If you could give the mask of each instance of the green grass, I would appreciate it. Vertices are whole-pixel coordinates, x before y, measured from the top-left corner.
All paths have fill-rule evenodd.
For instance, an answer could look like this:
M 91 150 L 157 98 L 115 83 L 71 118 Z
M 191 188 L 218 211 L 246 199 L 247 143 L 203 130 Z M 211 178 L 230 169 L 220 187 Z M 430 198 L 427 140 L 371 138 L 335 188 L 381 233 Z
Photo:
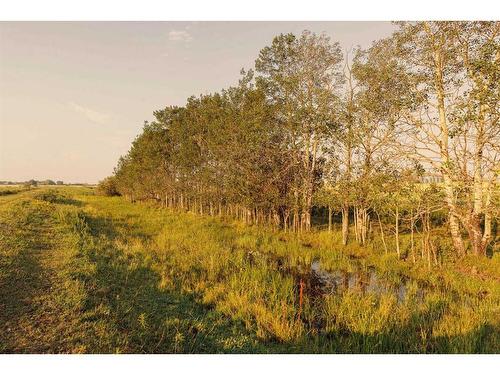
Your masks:
M 0 187 L 0 196 L 4 196 L 17 194 L 18 193 L 22 191 L 21 189 L 17 188 L 10 188 Z
M 62 187 L 55 190 L 42 188 L 16 194 L 18 199 L 0 202 L 0 352 L 139 353 L 489 353 L 500 352 L 500 261 L 498 256 L 483 260 L 469 258 L 429 270 L 425 262 L 399 261 L 394 254 L 382 255 L 376 248 L 340 247 L 338 233 L 318 232 L 299 237 L 258 227 L 248 227 L 231 220 L 168 211 L 148 204 L 132 204 L 120 197 L 95 196 L 91 188 Z M 367 294 L 357 288 L 324 297 L 308 293 L 308 283 L 299 308 L 299 280 L 305 277 L 313 259 L 320 259 L 323 269 L 351 271 L 375 268 L 383 279 L 395 284 L 403 276 L 412 279 L 408 294 L 401 304 L 393 293 Z M 420 298 L 416 290 L 423 287 L 426 291 Z

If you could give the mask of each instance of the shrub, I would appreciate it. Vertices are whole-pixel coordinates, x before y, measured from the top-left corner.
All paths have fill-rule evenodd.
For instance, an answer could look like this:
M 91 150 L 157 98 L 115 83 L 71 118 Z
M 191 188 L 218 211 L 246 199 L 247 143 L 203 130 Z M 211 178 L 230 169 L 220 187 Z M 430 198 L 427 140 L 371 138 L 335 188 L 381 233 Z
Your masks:
M 117 189 L 116 184 L 116 180 L 114 176 L 109 176 L 111 177 L 106 177 L 104 180 L 100 181 L 97 187 L 97 192 L 99 195 L 108 196 L 118 196 L 120 195 Z

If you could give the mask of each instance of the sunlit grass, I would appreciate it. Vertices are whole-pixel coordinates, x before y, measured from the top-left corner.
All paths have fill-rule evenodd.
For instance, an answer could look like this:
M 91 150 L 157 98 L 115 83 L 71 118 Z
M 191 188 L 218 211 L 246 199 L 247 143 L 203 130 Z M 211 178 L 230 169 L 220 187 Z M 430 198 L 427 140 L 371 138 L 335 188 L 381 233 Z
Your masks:
M 339 233 L 323 231 L 297 236 L 255 226 L 249 227 L 235 221 L 164 210 L 147 203 L 132 204 L 119 197 L 98 197 L 86 188 L 60 188 L 56 191 L 41 189 L 2 206 L 0 215 L 2 223 L 0 281 L 11 285 L 1 293 L 1 306 L 10 306 L 22 319 L 25 329 L 15 334 L 4 331 L 1 351 L 56 352 L 335 352 L 499 352 L 500 303 L 498 257 L 488 260 L 465 259 L 455 264 L 429 269 L 426 263 L 398 260 L 394 253 L 385 255 L 377 249 L 339 246 Z M 400 302 L 393 293 L 370 294 L 354 288 L 342 293 L 320 296 L 309 294 L 307 285 L 300 304 L 299 287 L 314 259 L 320 259 L 324 270 L 353 272 L 373 268 L 389 283 L 398 283 L 402 276 L 411 278 L 404 299 Z M 38 301 L 34 313 L 16 300 L 16 294 L 27 292 Z M 61 318 L 44 322 L 46 328 L 41 331 L 34 328 L 50 312 L 56 312 Z M 13 316 L 4 314 L 0 319 L 0 328 L 4 329 L 19 321 Z M 43 285 L 34 285 L 37 275 L 47 279 Z M 28 284 L 15 293 L 19 281 L 23 280 Z M 42 334 L 49 340 L 31 341 Z M 34 251 L 38 246 L 46 252 Z

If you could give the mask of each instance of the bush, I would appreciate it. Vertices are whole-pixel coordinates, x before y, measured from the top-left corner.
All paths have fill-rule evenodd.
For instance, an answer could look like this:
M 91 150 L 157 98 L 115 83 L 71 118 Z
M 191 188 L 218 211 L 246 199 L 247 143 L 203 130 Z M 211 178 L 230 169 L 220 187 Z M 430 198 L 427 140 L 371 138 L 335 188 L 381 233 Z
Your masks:
M 99 182 L 99 183 L 97 187 L 97 192 L 99 195 L 108 196 L 119 196 L 120 194 L 117 189 L 116 184 L 116 180 L 114 176 L 110 176 Z
M 23 187 L 29 189 L 32 187 L 36 187 L 38 186 L 38 182 L 37 181 L 32 179 L 32 180 L 27 181 L 23 183 Z
M 0 190 L 0 196 L 10 195 L 15 194 L 19 191 L 17 190 L 10 189 L 6 189 L 4 190 Z

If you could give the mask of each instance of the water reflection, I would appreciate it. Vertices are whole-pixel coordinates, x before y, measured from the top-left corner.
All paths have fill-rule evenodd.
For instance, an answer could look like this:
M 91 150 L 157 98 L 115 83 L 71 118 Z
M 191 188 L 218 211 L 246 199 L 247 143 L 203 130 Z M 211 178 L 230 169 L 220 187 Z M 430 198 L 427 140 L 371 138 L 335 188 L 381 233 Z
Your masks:
M 408 296 L 411 285 L 410 279 L 402 278 L 396 283 L 391 283 L 380 276 L 374 268 L 369 268 L 365 270 L 358 270 L 354 272 L 340 271 L 327 271 L 321 268 L 320 260 L 316 259 L 311 263 L 311 286 L 314 292 L 321 294 L 340 294 L 350 290 L 355 290 L 367 294 L 372 294 L 378 296 L 385 294 L 393 294 L 397 299 L 398 303 L 403 303 Z M 416 294 L 416 298 L 420 301 L 423 297 L 422 289 L 417 289 Z
M 361 267 L 353 272 L 349 272 L 341 270 L 327 271 L 321 267 L 321 263 L 319 259 L 314 259 L 309 266 L 304 264 L 291 267 L 285 258 L 269 253 L 263 253 L 256 251 L 250 251 L 246 253 L 246 258 L 249 263 L 254 266 L 261 262 L 265 263 L 281 273 L 293 276 L 297 283 L 297 289 L 301 280 L 305 286 L 304 293 L 314 298 L 332 294 L 342 294 L 348 291 L 353 291 L 376 296 L 380 296 L 390 294 L 394 295 L 400 305 L 404 303 L 406 299 L 410 297 L 418 302 L 423 301 L 424 294 L 424 290 L 405 276 L 401 276 L 397 281 L 390 281 L 385 278 L 372 267 L 365 268 Z

